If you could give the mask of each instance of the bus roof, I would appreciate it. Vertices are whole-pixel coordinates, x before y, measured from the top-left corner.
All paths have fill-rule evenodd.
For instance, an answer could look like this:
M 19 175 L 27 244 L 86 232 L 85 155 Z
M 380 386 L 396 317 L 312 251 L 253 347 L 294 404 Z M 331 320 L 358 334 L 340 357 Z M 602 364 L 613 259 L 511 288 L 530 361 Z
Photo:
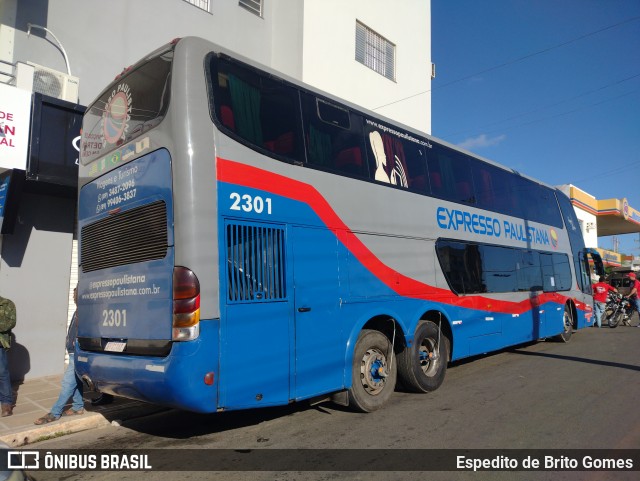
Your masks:
M 174 39 L 153 51 L 122 71 L 106 88 L 101 91 L 87 109 L 88 112 L 92 105 L 111 88 L 113 84 L 119 80 L 121 76 L 138 67 L 151 59 L 172 49 L 183 48 L 189 48 L 193 44 L 207 45 L 209 49 L 219 55 L 224 55 L 239 61 L 313 93 L 338 103 L 348 108 L 371 117 L 376 118 L 437 143 L 456 150 L 499 168 L 516 174 L 531 181 L 557 191 L 556 187 L 522 173 L 514 169 L 501 164 L 460 147 L 456 145 L 407 125 L 327 92 L 321 90 L 297 79 L 235 52 L 211 41 L 198 37 L 187 37 Z

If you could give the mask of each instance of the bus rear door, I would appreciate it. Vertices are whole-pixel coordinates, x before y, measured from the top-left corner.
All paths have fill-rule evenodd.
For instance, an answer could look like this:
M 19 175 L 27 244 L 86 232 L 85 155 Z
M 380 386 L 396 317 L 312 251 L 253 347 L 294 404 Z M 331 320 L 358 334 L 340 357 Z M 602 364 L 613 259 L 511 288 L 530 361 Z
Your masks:
M 224 227 L 226 266 L 220 272 L 227 277 L 222 279 L 221 297 L 226 298 L 221 321 L 221 341 L 219 408 L 244 408 L 286 404 L 289 400 L 291 355 L 292 306 L 285 268 L 285 227 L 280 225 L 228 220 Z

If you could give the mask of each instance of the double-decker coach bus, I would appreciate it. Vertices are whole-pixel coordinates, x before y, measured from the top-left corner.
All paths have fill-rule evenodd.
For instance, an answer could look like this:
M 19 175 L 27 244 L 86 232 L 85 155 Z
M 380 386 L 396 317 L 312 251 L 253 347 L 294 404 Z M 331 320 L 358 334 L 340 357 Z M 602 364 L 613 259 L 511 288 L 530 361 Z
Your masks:
M 573 331 L 589 324 L 592 304 L 587 251 L 570 200 L 557 190 L 276 73 L 202 39 L 184 37 L 160 49 L 121 74 L 88 109 L 84 117 L 81 150 L 79 208 L 80 255 L 77 372 L 91 387 L 117 395 L 200 412 L 271 406 L 330 395 L 364 413 L 378 409 L 389 399 L 397 383 L 416 392 L 434 391 L 444 380 L 447 362 L 554 335 L 567 342 Z

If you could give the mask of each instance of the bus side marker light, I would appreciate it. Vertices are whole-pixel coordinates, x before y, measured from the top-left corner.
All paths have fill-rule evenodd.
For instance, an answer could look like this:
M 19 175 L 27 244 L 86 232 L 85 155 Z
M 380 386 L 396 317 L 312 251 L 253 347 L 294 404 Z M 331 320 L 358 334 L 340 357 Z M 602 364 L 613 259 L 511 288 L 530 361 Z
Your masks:
M 165 371 L 165 367 L 161 365 L 156 365 L 148 364 L 145 366 L 145 370 L 152 372 L 159 372 L 164 373 Z
M 207 385 L 213 385 L 214 383 L 214 372 L 209 372 L 205 374 L 204 379 L 204 383 Z

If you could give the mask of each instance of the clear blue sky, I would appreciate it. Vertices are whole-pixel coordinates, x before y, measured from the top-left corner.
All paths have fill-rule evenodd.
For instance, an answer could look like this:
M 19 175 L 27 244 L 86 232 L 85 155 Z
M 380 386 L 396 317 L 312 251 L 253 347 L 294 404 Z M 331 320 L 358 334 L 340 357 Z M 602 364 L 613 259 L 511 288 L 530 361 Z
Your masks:
M 436 136 L 552 185 L 571 183 L 600 199 L 626 197 L 633 208 L 640 210 L 640 0 L 431 0 L 432 16 L 432 57 L 438 73 L 432 84 L 432 134 Z M 621 253 L 640 255 L 639 235 L 619 236 Z M 599 247 L 612 249 L 612 238 L 599 238 Z

